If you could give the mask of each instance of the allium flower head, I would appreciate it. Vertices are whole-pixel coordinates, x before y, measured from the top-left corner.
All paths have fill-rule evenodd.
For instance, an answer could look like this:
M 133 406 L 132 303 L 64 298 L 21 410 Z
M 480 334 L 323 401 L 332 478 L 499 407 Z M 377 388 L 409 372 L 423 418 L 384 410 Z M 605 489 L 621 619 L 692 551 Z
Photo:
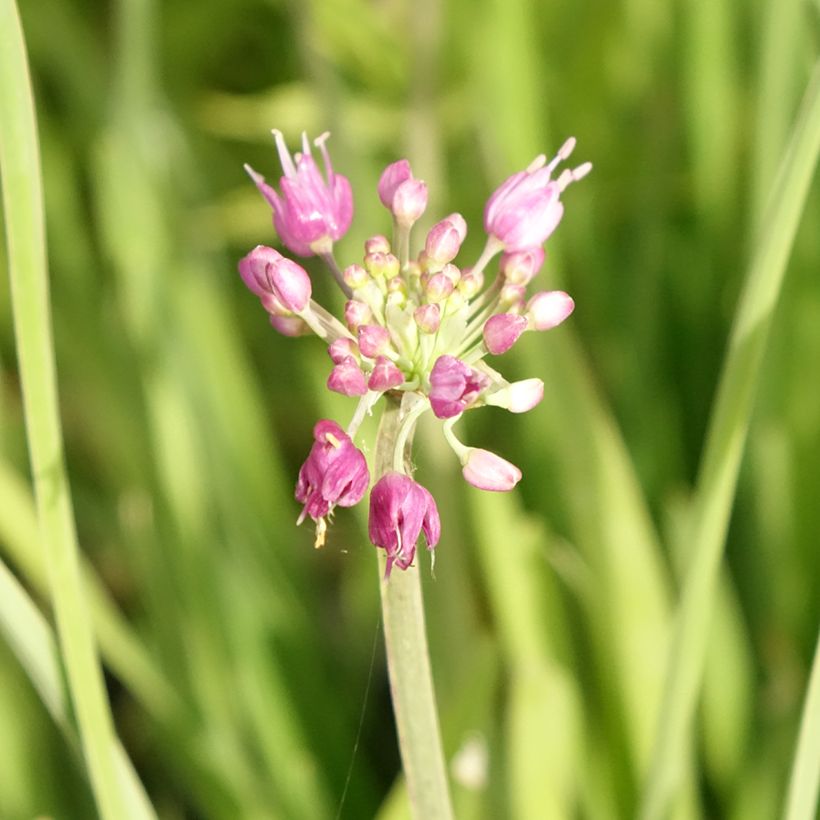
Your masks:
M 316 143 L 325 159 L 326 179 L 318 172 L 305 138 L 302 153 L 291 159 L 278 132 L 274 132 L 285 172 L 279 194 L 251 169 L 247 169 L 274 211 L 274 221 L 286 246 L 299 255 L 319 254 L 345 295 L 343 313 L 337 317 L 313 300 L 310 278 L 305 270 L 270 247 L 258 246 L 239 263 L 241 278 L 269 312 L 271 324 L 285 336 L 313 332 L 321 338 L 333 363 L 326 383 L 329 389 L 358 401 L 346 431 L 333 421 L 320 421 L 314 431 L 315 443 L 299 475 L 296 496 L 317 526 L 317 546 L 325 539 L 326 522 L 336 506 L 350 506 L 363 498 L 369 479 L 366 462 L 352 440 L 383 394 L 399 412 L 391 470 L 378 481 L 371 492 L 369 533 L 373 543 L 387 551 L 387 574 L 395 565 L 404 570 L 413 563 L 418 535 L 424 532 L 430 549 L 439 541 L 439 515 L 430 493 L 412 479 L 406 447 L 419 416 L 429 411 L 440 420 L 443 437 L 459 459 L 465 481 L 486 491 L 510 491 L 521 479 L 521 470 L 497 454 L 462 443 L 453 430 L 463 413 L 489 405 L 517 414 L 533 409 L 544 396 L 544 382 L 535 376 L 510 383 L 484 359 L 506 353 L 524 333 L 556 328 L 574 309 L 572 297 L 561 291 L 542 291 L 528 298 L 528 286 L 544 263 L 543 244 L 561 220 L 564 208 L 561 200 L 568 185 L 589 173 L 589 162 L 553 175 L 575 146 L 570 138 L 550 163 L 541 155 L 526 169 L 508 178 L 490 197 L 484 210 L 485 245 L 477 260 L 458 262 L 468 230 L 465 218 L 456 212 L 444 217 L 411 249 L 411 229 L 427 205 L 427 185 L 414 177 L 409 163 L 403 159 L 386 167 L 378 183 L 378 197 L 392 215 L 393 235 L 388 239 L 379 225 L 365 242 L 362 257 L 337 263 L 331 246 L 351 224 L 352 200 L 347 180 L 333 172 L 322 136 Z M 489 263 L 503 253 L 495 277 Z
M 280 181 L 281 194 L 268 184 L 262 176 L 246 165 L 246 170 L 273 209 L 273 222 L 281 240 L 293 253 L 304 257 L 331 252 L 333 244 L 347 232 L 353 216 L 353 201 L 351 188 L 347 178 L 334 172 L 325 143 L 330 134 L 326 133 L 314 141 L 323 157 L 326 180 L 321 174 L 313 158 L 306 134 L 302 135 L 302 153 L 297 153 L 293 159 L 286 146 L 281 131 L 273 131 L 284 174 Z

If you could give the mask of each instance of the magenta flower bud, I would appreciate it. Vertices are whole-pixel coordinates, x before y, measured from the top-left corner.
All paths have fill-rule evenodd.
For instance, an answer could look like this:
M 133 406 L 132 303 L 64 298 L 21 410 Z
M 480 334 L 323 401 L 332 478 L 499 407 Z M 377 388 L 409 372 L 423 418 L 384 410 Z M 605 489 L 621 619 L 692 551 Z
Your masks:
M 345 321 L 349 329 L 355 332 L 359 326 L 370 321 L 372 317 L 372 311 L 366 303 L 356 299 L 352 299 L 345 302 L 344 313 Z
M 425 333 L 430 334 L 434 333 L 438 330 L 441 320 L 441 311 L 438 304 L 426 304 L 415 309 L 414 314 L 414 319 L 420 330 Z
M 542 291 L 534 295 L 527 303 L 526 316 L 532 329 L 543 331 L 553 328 L 562 323 L 573 311 L 575 306 L 574 301 L 569 295 L 562 291 L 552 291 L 546 292 Z
M 353 290 L 363 287 L 370 279 L 368 272 L 362 267 L 356 264 L 350 264 L 343 272 L 343 281 Z
M 293 315 L 289 316 L 285 315 L 270 314 L 269 319 L 271 326 L 281 334 L 288 337 L 296 337 L 305 335 L 309 335 L 313 332 L 307 324 L 298 316 Z
M 438 223 L 431 229 L 426 238 L 424 252 L 429 263 L 439 267 L 453 260 L 459 252 L 463 239 L 457 227 L 446 219 Z
M 397 188 L 393 198 L 392 211 L 398 224 L 409 228 L 419 219 L 426 209 L 428 198 L 427 184 L 421 180 L 411 179 L 404 182 Z
M 381 201 L 385 208 L 392 210 L 394 196 L 399 186 L 404 182 L 408 180 L 412 180 L 413 176 L 410 164 L 408 160 L 402 159 L 391 164 L 386 167 L 381 176 L 378 185 L 378 194 Z
M 489 451 L 477 448 L 469 448 L 463 463 L 462 473 L 466 481 L 472 485 L 482 490 L 502 492 L 511 490 L 520 480 L 522 476 L 521 471 L 514 465 L 497 455 Z
M 391 245 L 389 240 L 384 235 L 376 235 L 366 240 L 365 245 L 365 254 L 376 253 L 389 253 L 391 250 Z
M 428 549 L 432 550 L 440 539 L 440 519 L 434 499 L 426 489 L 407 476 L 396 472 L 389 472 L 382 477 L 372 489 L 370 497 L 369 538 L 375 546 L 385 549 L 387 553 L 387 563 L 385 577 L 389 577 L 393 564 L 404 570 L 410 566 L 415 556 L 416 546 L 420 533 L 424 533 Z
M 259 245 L 240 260 L 238 267 L 240 275 L 248 289 L 258 297 L 273 294 L 273 285 L 271 280 L 270 271 L 271 266 L 283 258 L 281 254 L 272 248 L 263 245 Z
M 364 374 L 356 361 L 352 356 L 348 356 L 334 366 L 327 381 L 327 387 L 333 391 L 349 397 L 364 395 L 367 391 L 367 385 Z
M 239 262 L 239 272 L 248 288 L 258 296 L 268 311 L 275 314 L 292 313 L 300 313 L 308 306 L 311 295 L 311 283 L 308 274 L 301 266 L 270 248 L 263 246 L 258 246 Z
M 543 248 L 537 247 L 511 253 L 505 253 L 501 259 L 501 270 L 507 281 L 514 284 L 525 286 L 531 281 L 543 265 L 545 254 Z
M 472 368 L 457 358 L 447 355 L 442 355 L 437 360 L 430 373 L 430 385 L 429 398 L 434 414 L 439 418 L 448 418 L 458 415 L 474 402 L 480 393 L 489 383 L 488 377 Z
M 246 165 L 246 170 L 273 210 L 273 222 L 281 241 L 295 254 L 305 256 L 329 252 L 335 242 L 346 233 L 352 220 L 353 202 L 350 184 L 346 177 L 335 174 L 325 144 L 328 134 L 323 135 L 315 141 L 323 159 L 326 179 L 322 177 L 312 156 L 307 136 L 302 136 L 302 153 L 295 156 L 295 163 L 287 149 L 281 131 L 273 131 L 284 174 L 280 181 L 281 194 L 277 193 L 262 176 Z
M 400 386 L 404 381 L 404 374 L 394 363 L 384 356 L 377 356 L 375 365 L 368 381 L 368 388 L 373 391 L 378 392 L 382 392 Z
M 328 347 L 328 353 L 334 364 L 339 364 L 345 359 L 349 357 L 357 358 L 359 354 L 359 350 L 355 341 L 347 337 L 340 337 L 332 342 Z
M 452 281 L 445 273 L 436 273 L 429 277 L 425 286 L 425 295 L 429 302 L 434 303 L 438 303 L 443 301 L 449 297 L 454 291 L 454 286 Z
M 307 458 L 299 472 L 295 493 L 296 499 L 304 505 L 299 520 L 300 524 L 307 515 L 317 522 L 330 514 L 335 506 L 349 507 L 359 502 L 369 486 L 369 473 L 364 455 L 359 451 L 338 424 L 329 420 L 321 420 L 313 427 L 314 443 Z M 321 546 L 320 536 L 322 531 L 317 531 L 317 546 Z
M 308 307 L 312 291 L 310 278 L 305 270 L 295 262 L 283 256 L 280 260 L 270 265 L 270 273 L 274 295 L 287 310 L 297 314 L 302 312 Z
M 488 319 L 483 328 L 483 338 L 488 351 L 494 355 L 500 355 L 510 349 L 527 328 L 527 319 L 523 316 L 512 314 L 496 314 Z
M 371 325 L 363 324 L 358 327 L 358 344 L 362 355 L 374 359 L 383 353 L 390 343 L 390 335 L 386 328 L 376 325 Z

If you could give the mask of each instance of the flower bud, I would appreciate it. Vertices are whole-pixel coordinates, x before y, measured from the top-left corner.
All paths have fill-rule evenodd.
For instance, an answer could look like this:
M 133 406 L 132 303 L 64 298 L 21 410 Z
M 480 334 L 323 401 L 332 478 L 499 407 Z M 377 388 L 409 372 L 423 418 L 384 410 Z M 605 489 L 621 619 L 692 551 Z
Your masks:
M 360 325 L 369 322 L 372 317 L 372 311 L 366 303 L 354 298 L 345 302 L 344 315 L 347 326 L 351 331 L 355 332 Z
M 353 357 L 349 356 L 334 366 L 327 381 L 327 387 L 331 390 L 347 396 L 361 396 L 367 392 L 367 386 L 364 374 Z
M 423 181 L 412 179 L 404 182 L 398 187 L 394 195 L 391 209 L 398 224 L 408 228 L 414 224 L 424 212 L 427 206 L 428 196 L 427 186 Z
M 296 337 L 305 335 L 309 335 L 313 332 L 300 316 L 290 315 L 291 316 L 284 315 L 270 314 L 269 319 L 271 326 L 281 334 L 288 337 Z
M 373 370 L 368 380 L 368 388 L 373 391 L 382 392 L 400 386 L 405 380 L 403 373 L 394 363 L 384 356 L 377 356 Z
M 403 182 L 413 179 L 413 175 L 409 161 L 404 158 L 387 166 L 381 176 L 378 185 L 378 194 L 381 202 L 387 210 L 392 210 L 393 204 L 393 199 L 397 189 Z
M 357 264 L 350 264 L 343 272 L 343 281 L 353 290 L 363 287 L 370 279 L 369 275 L 363 267 Z
M 366 254 L 379 252 L 380 253 L 389 253 L 391 250 L 391 245 L 388 239 L 382 235 L 376 235 L 366 240 L 365 245 L 365 250 Z
M 526 288 L 522 285 L 508 283 L 503 286 L 499 295 L 499 302 L 501 306 L 507 307 L 508 312 L 518 312 L 523 306 L 526 293 Z
M 449 355 L 441 355 L 436 361 L 430 373 L 430 385 L 429 398 L 433 412 L 439 418 L 449 418 L 459 415 L 472 404 L 489 384 L 488 378 L 459 359 Z
M 332 342 L 328 347 L 328 353 L 334 364 L 339 364 L 345 359 L 349 357 L 358 358 L 359 352 L 358 346 L 354 340 L 347 337 L 340 337 Z
M 429 266 L 439 268 L 452 260 L 457 256 L 463 240 L 457 226 L 445 219 L 435 225 L 427 235 L 424 251 Z
M 298 264 L 266 246 L 257 246 L 239 262 L 240 275 L 249 289 L 262 300 L 268 312 L 281 314 L 285 311 L 293 313 L 300 313 L 308 306 L 311 295 L 311 283 L 307 272 Z
M 475 272 L 469 269 L 462 271 L 460 279 L 458 283 L 458 289 L 465 299 L 470 300 L 479 293 L 484 283 L 484 277 L 482 272 Z
M 515 413 L 527 412 L 538 404 L 542 400 L 544 391 L 544 384 L 542 380 L 537 378 L 531 378 L 509 384 L 486 397 L 486 404 L 501 407 Z
M 574 301 L 567 293 L 560 291 L 552 291 L 546 292 L 542 291 L 534 295 L 527 304 L 526 316 L 532 329 L 543 331 L 555 327 L 563 322 L 574 310 Z
M 500 265 L 501 271 L 507 282 L 525 286 L 531 281 L 543 265 L 545 253 L 541 246 L 512 253 L 506 253 L 502 256 Z
M 477 448 L 469 448 L 463 462 L 462 474 L 467 482 L 480 489 L 490 491 L 503 492 L 511 490 L 520 480 L 522 476 L 521 471 L 514 465 L 492 452 Z
M 527 328 L 527 319 L 523 316 L 512 314 L 496 314 L 488 319 L 483 328 L 483 338 L 488 351 L 494 355 L 500 355 L 510 349 Z
M 413 315 L 418 328 L 424 333 L 431 334 L 436 332 L 440 326 L 441 318 L 441 312 L 438 304 L 427 304 L 416 308 Z
M 383 326 L 363 324 L 357 328 L 358 336 L 358 344 L 362 355 L 374 359 L 383 353 L 390 344 L 390 334 Z
M 430 276 L 425 287 L 425 294 L 428 301 L 432 303 L 438 303 L 444 301 L 453 293 L 454 287 L 452 280 L 446 275 L 442 273 L 437 273 Z

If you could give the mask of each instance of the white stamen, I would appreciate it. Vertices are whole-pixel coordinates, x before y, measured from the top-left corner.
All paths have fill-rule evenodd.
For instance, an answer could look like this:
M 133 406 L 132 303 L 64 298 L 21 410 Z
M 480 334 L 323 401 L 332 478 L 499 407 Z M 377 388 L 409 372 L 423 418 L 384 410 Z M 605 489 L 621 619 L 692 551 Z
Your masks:
M 527 173 L 533 173 L 543 167 L 546 163 L 546 157 L 544 154 L 540 154 L 529 165 L 526 170 Z
M 320 549 L 325 543 L 327 529 L 327 525 L 325 519 L 320 517 L 316 523 L 316 529 L 314 545 L 314 549 Z
M 335 449 L 339 449 L 341 447 L 341 443 L 335 435 L 331 433 L 325 433 L 325 438 Z
M 585 162 L 578 166 L 572 170 L 572 175 L 573 181 L 578 181 L 587 175 L 591 171 L 593 166 L 591 162 Z

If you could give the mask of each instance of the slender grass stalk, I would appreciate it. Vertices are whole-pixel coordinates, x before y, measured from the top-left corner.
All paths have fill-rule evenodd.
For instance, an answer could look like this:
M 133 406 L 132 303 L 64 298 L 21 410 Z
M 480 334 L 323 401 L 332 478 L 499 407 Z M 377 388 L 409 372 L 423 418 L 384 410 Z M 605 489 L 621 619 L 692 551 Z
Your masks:
M 783 820 L 811 820 L 816 817 L 820 787 L 820 634 L 819 632 L 803 711 L 794 762 L 792 767 Z
M 384 580 L 386 552 L 378 549 L 382 609 L 390 686 L 402 761 L 413 815 L 417 820 L 446 820 L 453 816 L 439 726 L 427 644 L 422 593 L 419 567 L 415 564 L 404 571 L 394 571 L 388 580 Z M 393 468 L 393 453 L 401 414 L 399 402 L 388 397 L 377 435 L 375 454 L 375 480 Z
M 775 182 L 757 248 L 751 263 L 739 305 L 711 419 L 694 500 L 690 526 L 692 553 L 690 568 L 684 582 L 655 742 L 655 753 L 645 789 L 640 817 L 644 820 L 658 820 L 665 817 L 685 766 L 689 746 L 687 742 L 700 686 L 719 567 L 763 354 L 788 257 L 820 151 L 820 60 L 815 66 L 788 149 Z
M 73 723 L 68 695 L 65 690 L 58 646 L 50 626 L 17 580 L 0 560 L 0 629 L 58 727 L 64 734 L 71 748 L 79 754 L 80 749 Z M 151 820 L 155 815 L 141 783 L 127 755 L 119 742 L 115 738 L 113 752 L 123 791 L 127 794 L 128 817 L 132 820 Z
M 42 542 L 48 556 L 52 597 L 71 696 L 75 708 L 81 742 L 99 812 L 107 820 L 120 820 L 128 816 L 128 799 L 118 774 L 118 764 L 114 753 L 115 735 L 79 570 L 77 539 L 64 461 L 56 385 L 56 377 L 50 317 L 40 162 L 33 100 L 23 35 L 16 7 L 12 0 L 0 0 L 0 152 L 13 310 L 28 440 Z

